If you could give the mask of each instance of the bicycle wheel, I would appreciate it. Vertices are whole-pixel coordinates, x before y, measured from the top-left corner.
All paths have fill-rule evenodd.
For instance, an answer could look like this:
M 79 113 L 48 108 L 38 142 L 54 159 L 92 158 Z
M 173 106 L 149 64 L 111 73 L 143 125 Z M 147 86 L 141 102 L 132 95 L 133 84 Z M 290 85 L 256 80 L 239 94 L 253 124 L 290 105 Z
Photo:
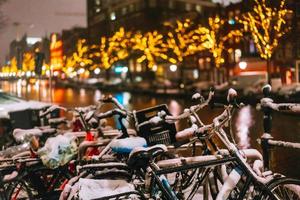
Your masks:
M 64 186 L 71 177 L 71 175 L 65 170 L 53 170 L 46 168 L 41 168 L 31 172 L 27 175 L 22 178 L 27 181 L 38 194 L 36 196 L 43 199 L 45 198 L 50 199 L 56 199 L 59 197 L 62 190 Z
M 264 192 L 262 196 L 258 199 L 271 200 L 275 199 L 278 200 L 300 200 L 300 180 L 288 178 L 282 178 L 275 181 L 271 184 L 268 186 L 269 192 Z
M 18 180 L 18 181 L 12 183 L 8 186 L 7 191 L 7 199 L 10 200 L 22 200 L 33 199 L 33 193 L 32 189 L 28 183 L 22 180 Z

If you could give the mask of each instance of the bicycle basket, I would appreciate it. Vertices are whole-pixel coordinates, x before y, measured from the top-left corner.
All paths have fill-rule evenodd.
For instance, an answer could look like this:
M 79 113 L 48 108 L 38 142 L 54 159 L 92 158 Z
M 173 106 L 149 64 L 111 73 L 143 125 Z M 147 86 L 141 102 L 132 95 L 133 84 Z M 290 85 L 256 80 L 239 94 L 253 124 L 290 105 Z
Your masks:
M 138 135 L 146 139 L 148 145 L 163 144 L 168 145 L 173 144 L 176 140 L 175 141 L 176 128 L 174 123 L 168 123 L 164 122 L 160 124 L 155 126 L 148 124 L 141 127 L 138 131 Z M 157 113 L 163 110 L 164 111 L 169 115 L 170 115 L 167 105 L 163 104 L 157 106 L 141 110 L 136 112 L 136 118 L 137 124 L 140 124 L 144 122 L 157 115 Z

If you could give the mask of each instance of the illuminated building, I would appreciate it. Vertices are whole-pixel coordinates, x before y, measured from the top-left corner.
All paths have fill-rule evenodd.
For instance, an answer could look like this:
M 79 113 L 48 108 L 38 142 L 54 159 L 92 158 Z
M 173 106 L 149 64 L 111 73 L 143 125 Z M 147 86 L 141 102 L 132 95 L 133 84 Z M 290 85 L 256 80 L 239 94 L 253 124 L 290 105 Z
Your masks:
M 61 69 L 63 66 L 63 44 L 61 39 L 59 35 L 55 33 L 52 33 L 50 37 L 50 64 L 52 68 L 52 70 L 61 70 Z

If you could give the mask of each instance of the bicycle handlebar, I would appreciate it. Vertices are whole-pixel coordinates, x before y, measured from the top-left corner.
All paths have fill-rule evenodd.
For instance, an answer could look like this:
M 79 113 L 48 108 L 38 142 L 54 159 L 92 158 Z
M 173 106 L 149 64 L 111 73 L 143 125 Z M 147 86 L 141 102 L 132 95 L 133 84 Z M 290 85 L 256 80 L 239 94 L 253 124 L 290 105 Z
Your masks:
M 106 96 L 102 97 L 99 101 L 101 102 L 108 103 L 112 103 L 117 106 L 120 110 L 125 110 L 124 106 L 114 97 L 111 95 Z
M 138 129 L 139 128 L 148 124 L 153 125 L 157 125 L 163 122 L 164 121 L 168 123 L 173 123 L 180 120 L 185 119 L 192 116 L 195 113 L 202 109 L 209 104 L 213 97 L 215 91 L 211 90 L 206 101 L 201 103 L 197 105 L 192 106 L 188 109 L 185 109 L 183 113 L 177 116 L 166 115 L 166 114 L 164 111 L 158 112 L 157 116 L 155 116 L 144 122 L 138 125 Z M 195 98 L 199 98 L 199 95 L 201 94 L 195 93 L 197 94 Z
M 119 109 L 112 109 L 114 110 L 106 111 L 108 112 L 98 114 L 97 117 L 99 119 L 109 118 L 115 116 L 113 115 L 118 115 L 122 117 L 126 117 L 127 115 L 126 111 Z
M 53 105 L 51 106 L 39 115 L 41 116 L 39 117 L 44 117 L 49 114 L 53 112 L 58 109 L 66 111 L 67 109 L 64 107 L 62 107 L 57 105 Z
M 227 99 L 230 104 L 230 105 L 226 107 L 224 111 L 218 116 L 213 119 L 213 123 L 208 125 L 205 125 L 199 128 L 193 125 L 193 126 L 177 133 L 176 136 L 176 140 L 180 141 L 184 141 L 188 139 L 192 138 L 196 136 L 202 135 L 209 130 L 213 129 L 211 128 L 216 128 L 220 129 L 223 125 L 224 126 L 227 119 L 228 118 L 232 108 L 237 105 L 236 101 L 237 93 L 234 89 L 229 89 Z M 226 105 L 222 105 L 223 107 Z

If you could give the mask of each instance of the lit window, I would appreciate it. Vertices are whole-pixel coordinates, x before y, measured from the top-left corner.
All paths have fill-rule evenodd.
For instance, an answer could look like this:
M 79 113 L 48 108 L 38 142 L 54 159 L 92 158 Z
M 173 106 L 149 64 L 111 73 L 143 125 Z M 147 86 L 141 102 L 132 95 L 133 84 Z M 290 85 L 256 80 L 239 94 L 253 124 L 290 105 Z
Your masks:
M 156 0 L 150 0 L 149 3 L 150 8 L 151 7 L 155 7 L 156 5 Z
M 122 10 L 122 15 L 125 15 L 127 12 L 127 7 L 123 7 Z
M 98 13 L 102 10 L 100 8 L 96 8 L 96 13 Z
M 235 61 L 238 62 L 239 62 L 242 55 L 242 53 L 240 49 L 235 49 Z
M 202 8 L 201 5 L 196 5 L 195 9 L 196 9 L 197 12 L 201 13 L 202 12 Z
M 174 1 L 173 0 L 169 0 L 168 5 L 170 9 L 173 9 L 174 7 Z
M 235 24 L 235 20 L 233 19 L 229 19 L 228 22 L 230 25 L 234 25 Z
M 112 21 L 116 20 L 116 16 L 115 12 L 113 12 L 110 14 L 110 18 Z
M 251 41 L 250 39 L 250 43 L 249 48 L 250 54 L 254 54 L 255 52 L 255 45 L 252 39 Z
M 98 5 L 102 4 L 101 3 L 101 1 L 99 0 L 95 0 L 95 4 Z
M 130 12 L 133 12 L 134 10 L 134 4 L 130 4 L 129 7 Z
M 300 41 L 297 41 L 297 57 L 300 58 Z
M 186 11 L 190 11 L 192 7 L 190 3 L 186 3 L 186 7 L 185 5 Z

